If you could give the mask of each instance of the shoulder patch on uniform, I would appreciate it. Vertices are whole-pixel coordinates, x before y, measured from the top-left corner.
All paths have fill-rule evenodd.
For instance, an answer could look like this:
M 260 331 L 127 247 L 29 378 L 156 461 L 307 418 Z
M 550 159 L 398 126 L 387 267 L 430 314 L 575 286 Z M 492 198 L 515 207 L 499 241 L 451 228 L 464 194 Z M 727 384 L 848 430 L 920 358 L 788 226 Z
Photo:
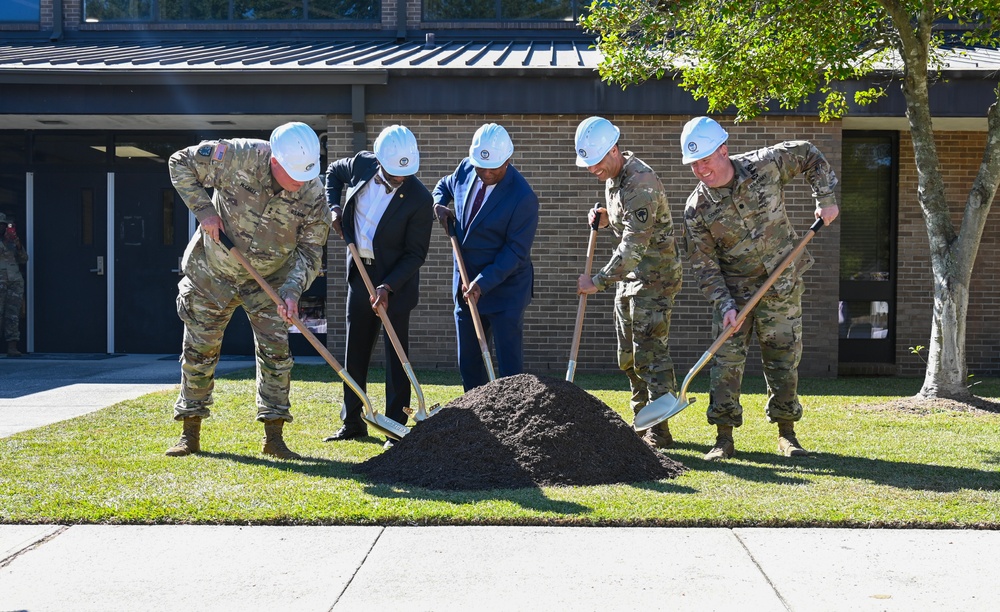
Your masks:
M 214 161 L 222 161 L 228 148 L 228 145 L 220 142 L 216 145 L 214 153 L 212 157 Z
M 197 151 L 197 155 L 207 157 L 211 155 L 213 147 L 209 143 L 200 147 Z
M 635 216 L 639 222 L 644 223 L 648 220 L 648 211 L 645 207 L 636 211 L 635 212 Z

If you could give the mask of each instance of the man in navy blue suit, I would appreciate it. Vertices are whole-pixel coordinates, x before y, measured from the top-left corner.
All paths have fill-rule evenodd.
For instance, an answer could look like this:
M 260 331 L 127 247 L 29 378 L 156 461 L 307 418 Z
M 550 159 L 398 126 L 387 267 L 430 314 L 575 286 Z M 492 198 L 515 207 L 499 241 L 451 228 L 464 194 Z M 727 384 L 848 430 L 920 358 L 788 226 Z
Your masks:
M 533 296 L 533 269 L 530 254 L 538 223 L 539 200 L 523 176 L 509 161 L 515 149 L 506 129 L 492 122 L 480 127 L 474 135 L 469 154 L 451 174 L 441 179 L 433 191 L 434 211 L 440 221 L 455 218 L 456 234 L 470 282 L 468 288 L 462 284 L 456 261 L 453 277 L 453 293 L 458 343 L 459 367 L 466 392 L 489 381 L 468 303 L 476 304 L 488 340 L 492 336 L 497 362 L 497 377 L 509 376 L 523 372 L 523 314 Z M 448 208 L 450 202 L 455 202 L 455 211 Z
M 326 174 L 327 201 L 333 212 L 333 228 L 348 241 L 356 245 L 372 284 L 377 284 L 375 298 L 371 298 L 351 256 L 347 255 L 347 336 L 345 370 L 365 390 L 371 356 L 382 327 L 376 308 L 383 306 L 404 350 L 408 352 L 409 315 L 419 299 L 419 269 L 426 259 L 433 222 L 431 195 L 415 175 L 419 167 L 419 153 L 414 135 L 405 126 L 393 125 L 384 129 L 374 143 L 374 152 L 364 152 L 331 163 Z M 408 420 L 404 409 L 410 402 L 410 382 L 398 357 L 386 338 L 386 416 L 402 424 Z M 367 428 L 361 416 L 363 405 L 356 393 L 345 383 L 341 417 L 345 425 L 325 441 L 347 440 L 367 435 Z M 344 186 L 348 187 L 343 208 L 339 205 Z

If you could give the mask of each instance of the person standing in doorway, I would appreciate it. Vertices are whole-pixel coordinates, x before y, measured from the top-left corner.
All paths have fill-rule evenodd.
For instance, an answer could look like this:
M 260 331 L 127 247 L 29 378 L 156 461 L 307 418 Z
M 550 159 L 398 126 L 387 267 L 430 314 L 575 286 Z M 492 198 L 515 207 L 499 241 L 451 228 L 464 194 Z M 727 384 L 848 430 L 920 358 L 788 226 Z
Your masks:
M 803 173 L 812 188 L 816 205 L 814 216 L 829 225 L 840 213 L 834 192 L 837 179 L 828 161 L 815 146 L 805 141 L 791 141 L 747 153 L 729 156 L 728 134 L 714 119 L 699 116 L 685 124 L 681 137 L 682 160 L 700 181 L 689 197 L 684 211 L 685 239 L 693 273 L 703 293 L 713 305 L 713 323 L 717 336 L 726 328 L 735 326 L 739 311 L 795 246 L 798 238 L 789 221 L 785 207 L 784 186 Z M 778 425 L 778 451 L 785 456 L 809 455 L 797 439 L 793 424 L 801 419 L 803 410 L 797 394 L 798 366 L 802 351 L 802 275 L 815 261 L 806 251 L 780 277 L 716 353 L 711 374 L 708 422 L 717 426 L 717 440 L 704 459 L 714 462 L 735 456 L 733 429 L 742 425 L 741 385 L 751 335 L 756 331 L 769 397 L 765 411 L 768 421 Z
M 617 336 L 619 366 L 629 378 L 632 393 L 631 406 L 634 414 L 651 402 L 676 390 L 676 379 L 668 343 L 674 299 L 682 285 L 682 269 L 673 234 L 673 223 L 664 188 L 654 171 L 630 151 L 623 151 L 619 145 L 620 130 L 606 118 L 590 117 L 579 124 L 576 133 L 577 166 L 585 168 L 605 184 L 605 207 L 590 210 L 588 224 L 599 214 L 599 227 L 610 227 L 619 241 L 608 263 L 591 277 L 579 275 L 578 294 L 593 294 L 614 285 L 616 289 L 614 317 Z M 642 438 L 654 448 L 669 448 L 674 444 L 668 423 L 664 421 L 646 432 Z
M 468 156 L 461 161 L 453 173 L 439 180 L 434 190 L 435 214 L 443 224 L 454 218 L 456 235 L 470 283 L 463 285 L 456 260 L 454 265 L 452 295 L 455 305 L 459 365 L 465 392 L 489 381 L 469 305 L 477 307 L 487 341 L 492 337 L 497 359 L 497 377 L 503 377 L 523 373 L 523 334 L 524 312 L 532 300 L 534 275 L 531 250 L 538 224 L 539 203 L 535 192 L 510 160 L 515 149 L 506 129 L 494 122 L 481 126 L 474 134 Z M 455 205 L 454 212 L 448 207 L 453 201 Z
M 433 219 L 430 193 L 416 176 L 421 161 L 415 136 L 406 126 L 392 125 L 382 130 L 373 145 L 373 152 L 364 151 L 329 164 L 326 175 L 326 200 L 332 211 L 335 230 L 350 243 L 356 245 L 369 278 L 376 288 L 372 299 L 351 255 L 347 254 L 347 334 L 345 369 L 362 390 L 366 390 L 371 356 L 383 325 L 376 311 L 383 306 L 404 351 L 408 353 L 410 312 L 419 304 L 419 270 L 427 256 Z M 411 395 L 410 380 L 387 335 L 385 339 L 386 381 L 386 416 L 405 426 Z M 362 416 L 362 399 L 345 383 L 342 415 L 343 427 L 324 441 L 343 441 L 367 435 L 367 428 Z M 348 190 L 342 208 L 341 201 L 345 186 Z
M 8 357 L 19 357 L 23 354 L 17 349 L 20 338 L 20 324 L 24 301 L 25 284 L 20 269 L 28 260 L 28 256 L 16 232 L 15 223 L 6 215 L 0 212 L 0 326 L 6 345 L 6 353 Z
M 288 448 L 283 438 L 283 424 L 292 421 L 289 397 L 292 361 L 288 341 L 288 326 L 298 314 L 298 299 L 319 274 L 331 221 L 320 180 L 320 143 L 315 131 L 305 123 L 293 122 L 276 127 L 268 141 L 253 139 L 210 140 L 174 153 L 168 163 L 172 184 L 201 224 L 185 250 L 182 262 L 184 277 L 180 282 L 176 308 L 184 324 L 181 389 L 174 406 L 174 419 L 184 423 L 180 441 L 165 452 L 171 457 L 199 453 L 201 420 L 210 416 L 215 373 L 225 329 L 238 306 L 243 306 L 252 326 L 255 340 L 257 373 L 256 418 L 265 428 L 262 453 L 284 459 L 302 458 Z M 223 232 L 282 298 L 283 304 L 277 307 L 249 272 L 219 242 Z

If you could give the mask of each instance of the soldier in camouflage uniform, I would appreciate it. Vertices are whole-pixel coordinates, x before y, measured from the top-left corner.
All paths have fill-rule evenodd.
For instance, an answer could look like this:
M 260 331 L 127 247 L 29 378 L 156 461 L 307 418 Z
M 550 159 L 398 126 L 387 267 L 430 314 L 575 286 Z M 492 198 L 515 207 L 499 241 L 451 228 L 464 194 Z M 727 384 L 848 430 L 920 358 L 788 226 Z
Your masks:
M 7 357 L 21 357 L 17 346 L 20 339 L 20 317 L 24 299 L 24 281 L 19 266 L 27 262 L 28 256 L 17 235 L 14 226 L 3 213 L 0 213 L 0 329 L 7 344 Z
M 805 141 L 791 141 L 740 155 L 728 156 L 727 134 L 715 120 L 701 116 L 687 123 L 681 137 L 683 160 L 701 181 L 687 200 L 684 214 L 686 246 L 695 278 L 704 294 L 714 304 L 713 319 L 715 334 L 736 324 L 738 312 L 799 241 L 786 215 L 783 187 L 799 174 L 804 174 L 811 185 L 816 203 L 815 216 L 831 224 L 840 212 L 833 191 L 838 182 L 829 163 L 816 147 Z M 756 331 L 769 395 L 765 416 L 779 427 L 779 452 L 787 456 L 808 455 L 795 436 L 794 423 L 802 418 L 802 408 L 797 395 L 797 371 L 802 349 L 802 275 L 813 263 L 813 258 L 805 251 L 796 262 L 790 265 L 723 346 L 716 352 L 711 374 L 710 404 L 707 410 L 708 422 L 717 426 L 717 441 L 704 459 L 713 461 L 732 457 L 735 453 L 732 431 L 743 423 L 740 391 L 750 337 Z
M 578 280 L 578 294 L 592 294 L 616 284 L 614 319 L 617 333 L 619 366 L 629 378 L 632 392 L 631 407 L 635 413 L 652 401 L 676 390 L 676 379 L 668 345 L 671 311 L 682 282 L 682 269 L 673 234 L 673 223 L 662 183 L 651 168 L 629 151 L 623 151 L 618 147 L 619 129 L 606 119 L 592 116 L 581 123 L 576 135 L 577 163 L 606 183 L 606 207 L 590 211 L 590 222 L 600 214 L 600 227 L 610 227 L 620 241 L 607 264 L 592 277 L 581 275 Z M 664 421 L 644 434 L 644 441 L 657 448 L 669 448 L 673 443 L 668 423 Z
M 208 141 L 181 150 L 170 156 L 169 167 L 172 183 L 201 225 L 185 249 L 182 266 L 185 277 L 179 282 L 178 313 L 185 325 L 183 343 L 181 389 L 174 408 L 174 419 L 184 423 L 181 440 L 165 453 L 177 457 L 200 451 L 200 421 L 210 415 L 215 369 L 218 362 L 224 332 L 237 306 L 244 306 L 255 335 L 257 371 L 257 420 L 264 423 L 265 435 L 263 453 L 281 458 L 301 458 L 287 447 L 282 436 L 283 423 L 292 421 L 289 398 L 290 374 L 293 364 L 288 345 L 288 325 L 298 313 L 298 299 L 318 275 L 331 222 L 322 184 L 317 178 L 320 170 L 319 141 L 314 131 L 305 124 L 295 122 L 276 127 L 269 140 L 243 139 Z M 285 301 L 277 307 L 253 278 L 218 240 L 222 231 Z M 211 199 L 206 189 L 215 190 Z

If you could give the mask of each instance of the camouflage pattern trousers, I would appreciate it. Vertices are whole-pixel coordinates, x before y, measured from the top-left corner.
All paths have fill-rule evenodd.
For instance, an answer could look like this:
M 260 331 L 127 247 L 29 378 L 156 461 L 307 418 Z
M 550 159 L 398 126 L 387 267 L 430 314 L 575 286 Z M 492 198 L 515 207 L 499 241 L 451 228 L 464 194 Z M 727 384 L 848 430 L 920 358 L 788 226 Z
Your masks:
M 289 395 L 291 371 L 293 364 L 288 345 L 288 328 L 277 312 L 276 307 L 263 291 L 253 291 L 237 296 L 226 306 L 220 309 L 215 302 L 189 284 L 182 289 L 177 299 L 177 312 L 185 326 L 181 362 L 182 375 L 180 393 L 174 408 L 175 421 L 192 416 L 210 417 L 209 406 L 213 403 L 214 375 L 219 359 L 224 332 L 237 307 L 242 305 L 248 316 L 254 335 L 257 372 L 256 379 L 257 421 L 285 420 L 291 422 Z
M 741 386 L 750 339 L 755 331 L 760 347 L 764 374 L 769 394 L 765 413 L 769 423 L 792 422 L 802 419 L 802 409 L 797 393 L 798 376 L 797 369 L 802 353 L 802 306 L 803 282 L 800 277 L 788 293 L 780 296 L 769 290 L 743 323 L 739 331 L 735 332 L 716 353 L 711 372 L 711 390 L 707 418 L 709 424 L 739 427 L 743 422 L 743 408 L 740 402 Z M 716 311 L 713 321 L 713 331 L 717 337 L 722 331 L 721 314 Z M 737 298 L 737 307 L 741 309 L 748 299 Z
M 0 281 L 0 328 L 2 328 L 2 340 L 9 341 L 16 341 L 20 339 L 20 317 L 24 299 L 24 281 L 19 278 L 12 280 Z
M 630 403 L 634 414 L 650 402 L 668 393 L 676 391 L 676 380 L 673 363 L 669 353 L 668 341 L 673 297 L 661 295 L 643 296 L 624 296 L 622 289 L 623 285 L 619 283 L 616 295 L 615 318 L 618 346 L 618 361 L 620 369 L 625 372 L 630 381 L 632 395 Z

